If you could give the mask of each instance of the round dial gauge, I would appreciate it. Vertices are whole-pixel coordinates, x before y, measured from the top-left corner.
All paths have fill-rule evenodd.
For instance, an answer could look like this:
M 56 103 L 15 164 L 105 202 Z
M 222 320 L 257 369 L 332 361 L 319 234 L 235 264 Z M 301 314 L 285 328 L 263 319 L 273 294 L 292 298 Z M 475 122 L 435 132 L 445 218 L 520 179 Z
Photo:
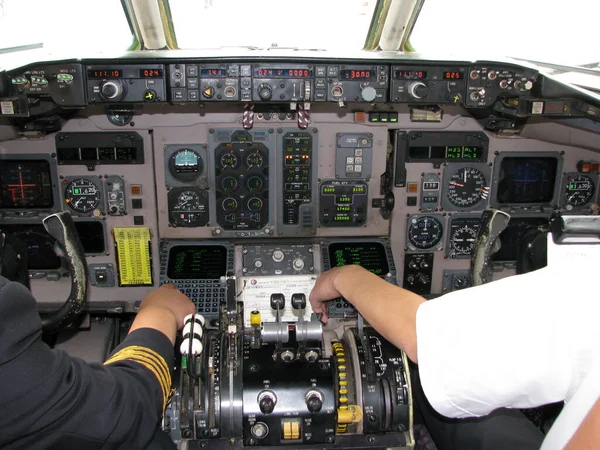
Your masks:
M 254 175 L 254 176 L 249 177 L 246 182 L 247 187 L 249 191 L 253 192 L 260 191 L 263 189 L 264 185 L 264 180 L 259 176 Z
M 263 207 L 263 202 L 260 198 L 256 197 L 252 197 L 247 201 L 247 205 L 248 209 L 252 212 L 259 212 Z
M 460 255 L 461 256 L 471 255 L 474 248 L 477 236 L 478 230 L 474 227 L 468 224 L 463 225 L 455 228 L 451 231 L 450 243 L 451 249 L 451 255 L 455 257 Z
M 203 162 L 201 156 L 194 150 L 185 148 L 178 150 L 170 157 L 169 164 L 169 168 L 172 175 L 177 179 L 181 181 L 193 181 L 203 172 Z
M 206 201 L 202 199 L 198 192 L 190 189 L 191 190 L 182 190 L 174 200 L 171 209 L 172 222 L 177 225 L 182 226 L 203 226 L 206 213 Z
M 441 222 L 436 218 L 432 216 L 421 216 L 419 217 L 414 217 L 410 219 L 408 230 L 408 238 L 410 243 L 415 247 L 421 249 L 428 249 L 434 247 L 442 239 L 443 229 Z
M 101 199 L 101 194 L 99 189 L 93 181 L 83 178 L 70 181 L 65 188 L 65 201 L 72 210 L 82 213 L 88 213 L 94 210 L 99 206 Z
M 263 158 L 261 154 L 259 153 L 251 153 L 247 155 L 246 160 L 246 164 L 249 169 L 253 167 L 257 167 L 260 168 L 263 164 Z
M 568 178 L 564 193 L 564 197 L 567 205 L 570 205 L 576 207 L 582 206 L 588 203 L 591 199 L 595 191 L 595 184 L 589 176 L 583 175 L 579 175 Z
M 235 177 L 229 176 L 227 176 L 223 178 L 221 182 L 221 186 L 224 192 L 232 192 L 237 190 L 238 188 L 238 181 Z
M 224 211 L 231 212 L 237 210 L 238 206 L 238 200 L 232 197 L 226 197 L 222 202 L 222 207 Z
M 453 204 L 460 207 L 469 207 L 477 204 L 483 199 L 487 198 L 488 193 L 487 182 L 482 172 L 477 169 L 470 167 L 464 167 L 456 171 L 450 178 L 446 187 L 446 194 L 449 201 Z
M 221 156 L 221 164 L 223 168 L 230 167 L 234 168 L 237 167 L 238 163 L 238 159 L 236 155 L 232 153 L 226 153 Z

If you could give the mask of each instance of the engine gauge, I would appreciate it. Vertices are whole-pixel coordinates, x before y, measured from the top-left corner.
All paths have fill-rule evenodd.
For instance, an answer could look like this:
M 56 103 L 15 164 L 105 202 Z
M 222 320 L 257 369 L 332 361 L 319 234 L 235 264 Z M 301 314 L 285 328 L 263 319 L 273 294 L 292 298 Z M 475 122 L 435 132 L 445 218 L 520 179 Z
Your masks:
M 232 168 L 237 168 L 238 164 L 238 160 L 237 156 L 233 153 L 229 152 L 222 155 L 220 160 L 223 168 L 231 167 Z
M 174 178 L 180 181 L 194 181 L 203 172 L 203 161 L 200 155 L 192 149 L 184 148 L 185 149 L 180 149 L 173 153 L 169 160 L 169 169 Z
M 441 240 L 443 232 L 443 227 L 441 221 L 437 217 L 424 215 L 426 216 L 413 216 L 409 218 L 409 221 L 407 234 L 409 242 L 415 249 L 429 249 L 437 245 Z
M 564 193 L 564 197 L 568 210 L 569 206 L 574 207 L 579 207 L 587 204 L 592 198 L 595 191 L 595 185 L 592 179 L 586 175 L 577 175 L 567 177 Z
M 447 256 L 454 258 L 466 258 L 470 257 L 474 249 L 480 224 L 480 219 L 476 217 L 462 218 L 455 217 L 451 220 L 449 234 L 449 244 L 447 248 Z
M 481 171 L 472 167 L 463 167 L 454 172 L 448 180 L 446 187 L 446 195 L 449 202 L 456 206 L 463 208 L 467 208 L 475 205 L 488 196 L 489 190 L 486 179 Z
M 255 175 L 250 177 L 249 177 L 246 182 L 247 189 L 251 192 L 255 192 L 260 191 L 263 189 L 265 183 L 262 177 Z
M 257 152 L 253 153 L 251 153 L 246 156 L 246 164 L 248 168 L 249 169 L 253 167 L 257 167 L 258 168 L 262 167 L 263 163 L 263 158 L 261 154 Z
M 65 202 L 71 209 L 80 213 L 89 213 L 98 208 L 101 201 L 101 192 L 97 185 L 92 180 L 81 178 L 72 180 L 67 184 L 64 193 Z
M 208 221 L 208 197 L 206 192 L 198 189 L 179 188 L 170 190 L 168 198 L 170 218 L 170 223 L 175 226 L 188 227 L 194 227 L 205 226 Z
M 233 192 L 238 190 L 239 184 L 237 178 L 236 178 L 232 176 L 225 176 L 221 181 L 221 186 L 224 192 Z

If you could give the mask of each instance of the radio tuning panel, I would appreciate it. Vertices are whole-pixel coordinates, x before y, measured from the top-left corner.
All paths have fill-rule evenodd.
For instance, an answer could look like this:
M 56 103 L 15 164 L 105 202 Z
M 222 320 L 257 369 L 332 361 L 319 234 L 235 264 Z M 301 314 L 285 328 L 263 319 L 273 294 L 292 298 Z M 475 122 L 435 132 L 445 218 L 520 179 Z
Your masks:
M 316 199 L 317 193 L 313 187 L 317 185 L 316 154 L 315 148 L 318 148 L 317 133 L 313 130 L 299 131 L 295 129 L 279 129 L 278 134 L 282 148 L 279 175 L 282 185 L 278 190 L 283 194 L 280 199 L 278 223 L 280 232 L 284 235 L 314 235 L 316 228 Z
M 467 76 L 463 67 L 447 67 L 423 66 L 419 67 L 409 66 L 392 66 L 391 102 L 412 103 L 463 104 L 463 96 L 466 89 L 466 80 Z
M 136 103 L 160 101 L 166 101 L 165 70 L 163 64 L 148 64 L 146 65 L 125 65 L 121 66 L 95 65 L 86 65 L 87 83 L 87 94 L 89 103 Z
M 255 237 L 273 234 L 274 201 L 277 196 L 272 194 L 276 192 L 275 177 L 270 175 L 275 166 L 275 135 L 272 129 L 266 130 L 248 131 L 228 129 L 211 130 L 209 134 L 209 150 L 214 162 L 214 170 L 210 171 L 209 185 L 216 187 L 211 192 L 211 202 L 214 206 L 211 215 L 212 234 L 226 237 Z
M 316 92 L 315 101 L 332 101 L 340 103 L 353 102 L 382 103 L 388 101 L 389 70 L 389 66 L 370 66 L 366 65 L 348 66 L 330 66 L 317 67 L 316 71 L 315 88 Z M 326 91 L 327 97 L 323 96 Z
M 312 66 L 306 65 L 253 65 L 252 100 L 260 102 L 287 102 L 310 101 L 312 97 L 312 86 L 313 70 Z

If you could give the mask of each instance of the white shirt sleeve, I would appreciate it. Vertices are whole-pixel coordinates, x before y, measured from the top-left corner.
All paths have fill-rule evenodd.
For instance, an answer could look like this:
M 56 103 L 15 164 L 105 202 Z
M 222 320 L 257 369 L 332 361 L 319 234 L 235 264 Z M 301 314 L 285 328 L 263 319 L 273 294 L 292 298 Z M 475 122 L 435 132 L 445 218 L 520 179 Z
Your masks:
M 424 392 L 432 406 L 443 415 L 456 418 L 483 416 L 500 407 L 525 408 L 565 400 L 567 405 L 544 442 L 544 450 L 560 449 L 568 441 L 600 392 L 600 385 L 593 370 L 600 371 L 600 328 L 597 323 L 600 312 L 600 296 L 595 289 L 600 267 L 600 245 L 555 245 L 549 237 L 548 248 L 548 267 L 528 274 L 510 277 L 484 285 L 454 292 L 422 304 L 417 311 L 417 349 L 420 376 Z
M 571 369 L 565 362 L 564 342 L 558 334 L 547 332 L 560 327 L 560 316 L 549 303 L 561 301 L 557 296 L 546 297 L 544 286 L 548 282 L 544 269 L 524 275 L 511 277 L 477 287 L 451 293 L 421 305 L 417 312 L 417 340 L 419 371 L 424 391 L 432 406 L 440 413 L 449 417 L 469 417 L 485 415 L 495 409 L 506 405 L 522 408 L 531 407 L 564 399 L 570 384 Z

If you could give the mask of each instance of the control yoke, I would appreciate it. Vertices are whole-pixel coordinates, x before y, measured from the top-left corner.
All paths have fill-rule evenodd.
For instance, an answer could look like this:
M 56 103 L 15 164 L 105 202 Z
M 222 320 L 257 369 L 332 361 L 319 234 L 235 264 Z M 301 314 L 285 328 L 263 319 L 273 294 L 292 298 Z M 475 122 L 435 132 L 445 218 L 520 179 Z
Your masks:
M 507 226 L 510 219 L 510 215 L 502 211 L 494 209 L 489 209 L 483 212 L 471 262 L 471 278 L 473 286 L 484 284 L 489 281 L 490 265 L 492 255 L 500 249 L 499 235 Z
M 60 331 L 75 321 L 84 309 L 87 297 L 87 268 L 83 248 L 73 221 L 68 212 L 64 211 L 48 216 L 43 220 L 43 224 L 48 233 L 55 239 L 55 252 L 65 260 L 71 275 L 71 290 L 67 300 L 58 310 L 42 318 L 42 325 L 44 332 L 55 333 Z

